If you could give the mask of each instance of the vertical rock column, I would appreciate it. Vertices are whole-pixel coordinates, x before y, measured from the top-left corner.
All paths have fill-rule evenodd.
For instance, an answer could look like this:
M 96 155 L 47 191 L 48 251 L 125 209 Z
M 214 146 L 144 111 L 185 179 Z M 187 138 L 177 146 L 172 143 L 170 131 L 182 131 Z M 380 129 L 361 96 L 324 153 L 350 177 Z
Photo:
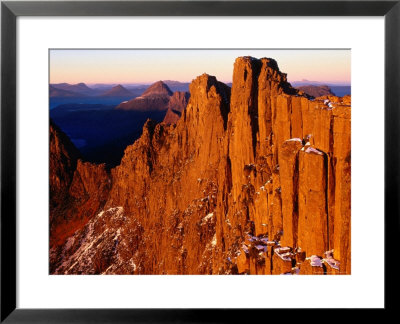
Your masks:
M 282 144 L 279 155 L 280 174 L 282 202 L 283 233 L 281 240 L 281 245 L 284 246 L 297 247 L 298 208 L 298 154 L 302 146 L 302 140 L 295 138 L 286 141 Z
M 298 245 L 302 250 L 306 252 L 307 256 L 315 255 L 322 256 L 327 249 L 328 245 L 328 232 L 327 215 L 326 192 L 326 156 L 321 152 L 313 148 L 309 147 L 301 150 L 299 154 L 299 212 L 298 235 Z
M 229 120 L 231 124 L 230 133 L 229 149 L 232 171 L 233 194 L 234 200 L 240 194 L 242 185 L 246 180 L 243 172 L 245 165 L 254 164 L 255 159 L 256 137 L 258 130 L 258 123 L 256 123 L 258 112 L 257 90 L 258 86 L 258 77 L 260 69 L 260 61 L 249 57 L 241 57 L 236 60 L 234 65 L 232 90 Z
M 293 96 L 291 98 L 291 138 L 304 138 L 303 133 L 302 107 L 304 99 L 307 100 L 306 98 Z
M 351 175 L 351 121 L 350 117 L 351 113 L 349 107 L 337 107 L 334 112 L 333 132 L 335 141 L 334 142 L 333 157 L 335 164 L 335 204 L 334 227 L 334 258 L 340 261 L 340 274 L 351 274 L 351 264 L 350 260 L 351 250 L 350 246 L 351 238 Z

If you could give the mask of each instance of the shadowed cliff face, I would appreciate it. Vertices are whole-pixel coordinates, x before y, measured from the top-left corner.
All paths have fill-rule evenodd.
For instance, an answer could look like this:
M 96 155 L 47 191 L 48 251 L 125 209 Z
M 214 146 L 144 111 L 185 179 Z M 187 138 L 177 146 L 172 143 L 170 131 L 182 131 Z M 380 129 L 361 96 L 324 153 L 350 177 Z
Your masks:
M 188 92 L 182 92 L 176 91 L 172 95 L 168 104 L 168 109 L 164 118 L 163 122 L 169 125 L 172 124 L 176 123 L 179 119 L 180 118 L 183 111 L 186 107 L 187 106 L 190 95 Z
M 65 200 L 67 195 L 68 189 L 71 183 L 78 159 L 81 156 L 79 152 L 71 142 L 66 134 L 62 132 L 58 126 L 50 119 L 49 138 L 49 153 L 50 157 L 49 162 L 50 174 L 49 172 L 50 208 L 55 208 Z
M 107 199 L 109 189 L 111 185 L 111 180 L 106 171 L 104 164 L 98 165 L 82 162 L 78 151 L 63 132 L 50 120 L 50 148 L 49 146 L 50 160 L 49 185 L 50 189 L 50 246 L 55 248 L 55 256 L 50 259 L 50 272 L 53 272 L 57 263 L 62 261 L 62 257 L 56 251 L 71 236 L 77 231 L 82 229 L 85 224 L 98 212 L 102 209 Z
M 234 274 L 239 273 L 262 274 L 328 274 L 350 273 L 350 175 L 351 163 L 350 132 L 350 98 L 329 97 L 311 101 L 292 88 L 274 60 L 265 58 L 259 60 L 249 57 L 241 57 L 235 60 L 232 89 L 205 73 L 197 78 L 190 84 L 190 100 L 176 125 L 158 124 L 149 120 L 145 124 L 141 138 L 126 148 L 121 164 L 112 170 L 110 177 L 93 165 L 83 165 L 78 162 L 69 191 L 76 204 L 91 214 L 85 224 L 62 242 L 51 247 L 51 273 L 188 274 Z M 76 202 L 82 196 L 87 198 L 93 208 L 87 208 L 84 202 Z

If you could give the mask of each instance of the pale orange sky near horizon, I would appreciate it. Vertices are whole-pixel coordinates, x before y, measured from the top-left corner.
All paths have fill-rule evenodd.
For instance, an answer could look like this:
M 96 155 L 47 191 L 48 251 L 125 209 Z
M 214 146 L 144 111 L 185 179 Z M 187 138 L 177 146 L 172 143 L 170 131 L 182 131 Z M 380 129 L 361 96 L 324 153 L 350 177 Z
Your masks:
M 252 56 L 257 58 L 270 57 L 277 60 L 280 70 L 288 75 L 289 82 L 300 81 L 304 79 L 311 81 L 315 81 L 333 84 L 351 84 L 351 50 L 275 50 L 271 49 L 259 50 L 141 50 L 134 49 L 120 50 L 65 50 L 51 49 L 50 54 L 50 83 L 76 83 L 83 82 L 88 84 L 103 83 L 119 83 L 123 84 L 136 83 L 152 83 L 159 80 L 172 80 L 184 82 L 190 82 L 199 75 L 205 73 L 216 76 L 222 82 L 232 82 L 233 64 L 236 58 L 240 56 Z

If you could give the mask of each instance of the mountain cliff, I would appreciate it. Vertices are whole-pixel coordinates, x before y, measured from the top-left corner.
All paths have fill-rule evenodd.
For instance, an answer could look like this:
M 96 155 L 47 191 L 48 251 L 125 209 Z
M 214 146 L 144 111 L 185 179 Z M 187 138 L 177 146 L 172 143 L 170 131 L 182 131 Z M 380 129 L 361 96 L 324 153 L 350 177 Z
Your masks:
M 85 220 L 60 239 L 51 239 L 50 262 L 51 273 L 60 274 L 92 273 L 115 274 L 345 274 L 351 273 L 350 250 L 351 109 L 350 98 L 331 97 L 310 100 L 290 85 L 274 59 L 242 57 L 235 60 L 232 89 L 206 73 L 198 77 L 190 84 L 190 99 L 175 126 L 148 120 L 144 126 L 142 136 L 125 150 L 121 163 L 108 174 L 102 167 L 78 161 L 64 203 L 65 216 L 80 219 L 82 212 Z M 61 212 L 50 209 L 53 217 Z M 160 83 L 156 88 L 164 92 Z

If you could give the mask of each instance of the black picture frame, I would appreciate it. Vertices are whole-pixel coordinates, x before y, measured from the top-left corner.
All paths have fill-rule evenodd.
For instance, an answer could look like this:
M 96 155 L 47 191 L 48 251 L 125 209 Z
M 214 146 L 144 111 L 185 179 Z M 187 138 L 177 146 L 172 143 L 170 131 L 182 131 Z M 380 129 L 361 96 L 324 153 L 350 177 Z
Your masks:
M 246 312 L 249 319 L 265 318 L 265 310 L 216 309 L 212 310 L 165 309 L 16 309 L 16 189 L 16 77 L 16 19 L 20 16 L 385 16 L 385 179 L 385 247 L 397 246 L 396 240 L 399 236 L 399 185 L 400 175 L 399 171 L 400 91 L 400 0 L 394 1 L 146 1 L 61 2 L 57 1 L 5 1 L 1 3 L 1 242 L 1 296 L 1 322 L 10 323 L 82 323 L 175 322 L 235 322 Z M 398 282 L 396 270 L 388 266 L 389 262 L 388 250 L 385 248 L 385 309 L 389 310 L 397 306 L 394 296 Z

